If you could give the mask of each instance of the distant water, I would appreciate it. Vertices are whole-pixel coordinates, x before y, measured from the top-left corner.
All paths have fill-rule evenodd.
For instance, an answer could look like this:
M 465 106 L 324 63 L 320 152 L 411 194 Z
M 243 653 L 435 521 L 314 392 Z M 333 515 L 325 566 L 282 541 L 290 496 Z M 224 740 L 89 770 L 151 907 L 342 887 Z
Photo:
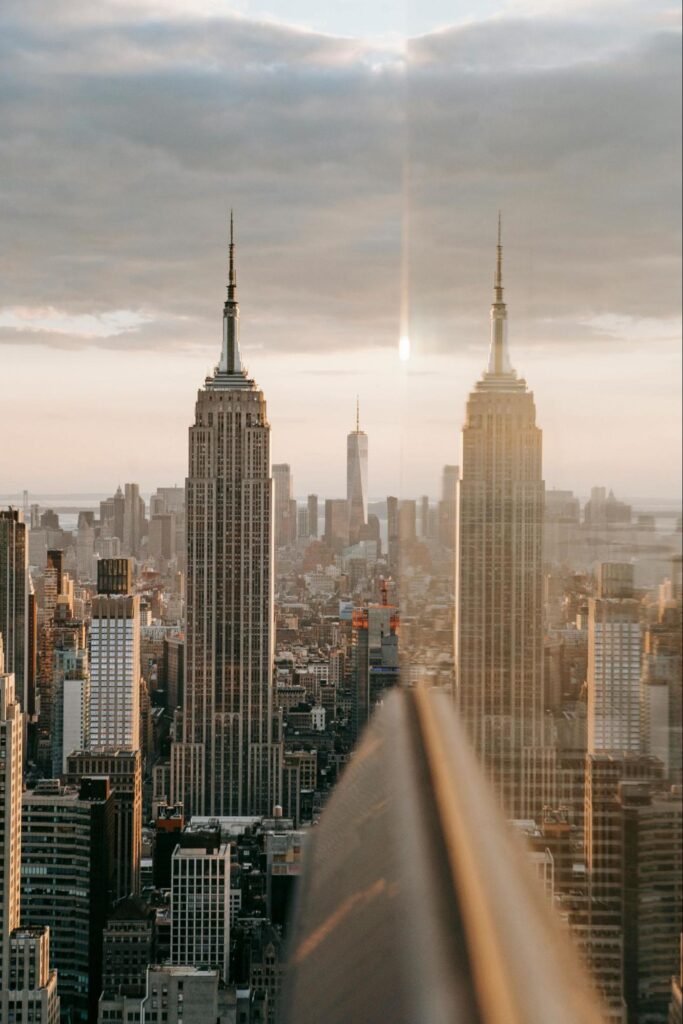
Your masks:
M 78 515 L 80 511 L 95 511 L 99 516 L 99 503 L 111 496 L 113 491 L 106 492 L 66 493 L 28 493 L 28 504 L 38 504 L 42 510 L 51 509 L 59 514 L 61 529 L 72 532 L 77 529 Z M 627 497 L 622 499 L 632 506 L 634 518 L 640 514 L 655 514 L 655 528 L 658 533 L 674 533 L 677 518 L 682 512 L 681 499 L 636 497 Z M 375 501 L 369 503 L 369 512 L 378 516 L 382 529 L 382 533 L 386 535 L 386 501 Z M 0 506 L 14 505 L 16 507 L 23 507 L 24 497 L 22 493 L 0 494 Z M 324 526 L 324 497 L 319 498 L 320 518 L 319 530 Z M 140 492 L 149 510 L 150 493 Z M 579 496 L 583 506 L 588 496 Z M 298 499 L 301 506 L 305 506 L 305 499 Z M 430 498 L 430 504 L 435 505 L 436 501 Z
M 100 502 L 112 496 L 113 491 L 105 493 L 38 493 L 28 492 L 28 505 L 36 504 L 40 506 L 41 512 L 50 509 L 59 515 L 60 528 L 66 531 L 76 532 L 79 512 L 84 511 L 94 511 L 99 517 L 99 510 Z M 12 505 L 23 508 L 24 500 L 23 494 L 11 494 L 9 495 L 0 495 L 0 506 Z M 150 495 L 142 493 L 148 509 Z

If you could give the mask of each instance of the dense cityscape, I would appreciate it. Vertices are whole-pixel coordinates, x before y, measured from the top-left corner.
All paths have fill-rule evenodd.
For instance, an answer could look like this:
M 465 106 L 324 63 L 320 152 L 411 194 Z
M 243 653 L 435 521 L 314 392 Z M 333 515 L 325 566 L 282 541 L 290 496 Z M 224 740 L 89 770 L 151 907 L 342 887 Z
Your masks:
M 0 1018 L 4 1024 L 147 1024 L 267 1024 L 280 1020 L 294 889 L 312 836 L 365 728 L 396 687 L 437 689 L 451 696 L 504 815 L 520 838 L 544 899 L 586 966 L 609 1022 L 681 1023 L 681 510 L 632 506 L 599 484 L 583 502 L 569 490 L 546 490 L 533 394 L 514 368 L 508 342 L 499 223 L 488 362 L 466 405 L 460 462 L 443 466 L 439 495 L 369 501 L 369 448 L 361 403 L 349 411 L 346 496 L 297 498 L 290 464 L 271 464 L 266 397 L 241 361 L 236 251 L 232 222 L 220 361 L 198 390 L 185 487 L 161 485 L 147 496 L 134 481 L 115 485 L 109 498 L 37 500 L 29 492 L 0 510 L 0 903 Z

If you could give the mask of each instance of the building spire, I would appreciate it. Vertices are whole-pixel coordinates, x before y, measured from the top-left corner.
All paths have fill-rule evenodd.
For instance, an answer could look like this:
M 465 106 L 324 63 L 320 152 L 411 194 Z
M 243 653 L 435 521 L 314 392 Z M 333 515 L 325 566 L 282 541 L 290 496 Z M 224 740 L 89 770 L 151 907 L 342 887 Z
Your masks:
M 232 208 L 230 212 L 229 255 L 227 294 L 223 312 L 223 339 L 221 357 L 218 369 L 219 374 L 244 375 L 239 348 L 239 305 L 237 297 L 237 285 L 235 260 L 234 217 Z
M 487 371 L 488 375 L 501 376 L 514 376 L 514 371 L 510 363 L 507 342 L 507 310 L 503 295 L 503 287 L 502 266 L 503 258 L 502 235 L 502 218 L 499 210 L 498 217 L 498 224 L 496 254 L 496 264 L 494 280 L 494 299 L 491 309 L 491 344 Z
M 357 394 L 356 405 L 356 433 L 360 433 L 359 418 L 359 397 Z
M 494 287 L 496 303 L 503 303 L 502 266 L 502 223 L 501 212 L 499 209 L 498 214 L 498 227 L 496 257 L 496 267 Z
M 232 207 L 230 213 L 230 231 L 229 254 L 228 296 L 228 297 L 234 301 L 236 300 L 236 275 L 234 257 L 234 252 L 235 248 L 234 241 L 234 217 Z

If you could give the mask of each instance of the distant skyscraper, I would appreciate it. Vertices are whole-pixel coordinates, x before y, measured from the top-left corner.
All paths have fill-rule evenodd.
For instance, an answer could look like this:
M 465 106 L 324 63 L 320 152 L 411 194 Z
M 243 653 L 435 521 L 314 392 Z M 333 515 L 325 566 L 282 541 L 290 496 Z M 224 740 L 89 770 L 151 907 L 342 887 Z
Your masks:
M 398 519 L 399 541 L 401 546 L 406 547 L 413 544 L 417 538 L 417 502 L 413 499 L 403 499 L 399 502 Z
M 540 747 L 543 718 L 543 582 L 542 543 L 544 488 L 541 470 L 542 436 L 536 424 L 533 395 L 510 364 L 507 342 L 507 310 L 503 299 L 502 250 L 499 233 L 494 301 L 491 311 L 491 342 L 488 368 L 469 397 L 462 435 L 462 475 L 459 483 L 456 553 L 455 647 L 457 703 L 475 747 L 496 786 L 508 815 L 517 818 L 531 817 L 542 808 L 542 795 L 534 792 L 534 753 Z
M 177 535 L 176 524 L 176 516 L 172 513 L 160 513 L 152 516 L 149 523 L 149 555 L 161 563 L 167 562 L 174 559 L 176 555 L 176 539 Z
M 77 540 L 76 544 L 77 564 L 77 575 L 79 582 L 91 582 L 94 578 L 95 544 L 95 538 L 94 513 L 87 511 L 80 511 L 78 519 Z
M 309 494 L 307 500 L 308 520 L 309 536 L 314 539 L 318 537 L 318 496 L 315 494 Z
M 357 402 L 356 411 L 356 429 L 347 435 L 347 499 L 349 523 L 348 531 L 351 544 L 355 543 L 359 540 L 363 527 L 367 524 L 368 516 L 368 438 L 366 433 L 360 430 L 359 415 L 359 406 Z
M 297 510 L 297 540 L 309 539 L 308 509 L 304 507 Z
M 430 538 L 430 508 L 428 496 L 424 495 L 419 499 L 419 535 L 421 539 L 426 540 Z
M 119 485 L 112 499 L 112 521 L 113 535 L 123 543 L 124 537 L 124 527 L 126 503 L 124 494 Z
M 149 525 L 149 548 L 151 556 L 155 556 L 154 546 L 161 545 L 161 557 L 174 559 L 179 569 L 184 569 L 185 549 L 185 487 L 159 487 L 150 500 L 150 517 L 171 516 L 171 521 L 162 521 L 162 525 L 153 527 L 152 518 Z M 175 537 L 167 536 L 169 530 L 175 529 Z
M 274 517 L 275 543 L 277 547 L 288 545 L 294 542 L 296 538 L 296 503 L 293 497 L 293 489 L 291 467 L 285 463 L 272 465 L 272 473 L 274 489 Z
M 393 496 L 388 496 L 386 500 L 387 506 L 387 524 L 388 538 L 387 551 L 389 566 L 392 573 L 396 574 L 399 570 L 400 553 L 399 548 L 399 499 Z
M 14 673 L 17 698 L 24 711 L 27 707 L 28 688 L 29 624 L 28 606 L 29 594 L 28 545 L 28 533 L 21 510 L 10 508 L 0 511 L 0 633 L 2 637 L 5 655 L 5 671 Z
M 228 294 L 223 313 L 223 343 L 219 366 L 198 393 L 195 424 L 190 427 L 189 472 L 187 483 L 187 602 L 184 719 L 184 742 L 172 745 L 172 799 L 184 799 L 186 813 L 217 815 L 269 813 L 280 798 L 281 760 L 280 741 L 274 732 L 272 678 L 274 633 L 273 604 L 273 487 L 270 471 L 270 432 L 264 396 L 242 365 L 239 344 L 239 321 L 233 239 L 231 231 Z
M 643 642 L 640 620 L 640 603 L 633 594 L 633 565 L 603 562 L 599 568 L 597 597 L 589 599 L 587 680 L 588 684 L 588 752 L 627 752 L 638 754 L 641 749 L 640 703 L 640 686 Z
M 603 528 L 631 523 L 632 511 L 630 506 L 617 500 L 611 490 L 607 493 L 605 487 L 592 487 L 591 496 L 584 509 L 584 523 Z
M 125 554 L 132 557 L 137 557 L 140 553 L 140 548 L 145 526 L 145 504 L 139 492 L 139 485 L 135 483 L 126 483 L 125 488 L 123 532 L 123 546 Z
M 126 559 L 110 559 L 105 568 L 98 567 L 98 582 L 118 588 L 112 594 L 100 593 L 93 598 L 90 637 L 90 743 L 92 747 L 119 747 L 135 750 L 140 750 L 140 618 L 139 597 L 121 592 L 119 585 L 126 575 L 124 568 L 118 573 L 115 567 L 125 565 Z
M 346 499 L 325 499 L 325 526 L 324 543 L 339 553 L 349 542 L 349 528 L 348 505 Z
M 439 541 L 445 547 L 451 549 L 455 548 L 456 514 L 457 488 L 459 476 L 459 465 L 447 465 L 443 467 L 441 495 L 438 508 L 438 519 Z

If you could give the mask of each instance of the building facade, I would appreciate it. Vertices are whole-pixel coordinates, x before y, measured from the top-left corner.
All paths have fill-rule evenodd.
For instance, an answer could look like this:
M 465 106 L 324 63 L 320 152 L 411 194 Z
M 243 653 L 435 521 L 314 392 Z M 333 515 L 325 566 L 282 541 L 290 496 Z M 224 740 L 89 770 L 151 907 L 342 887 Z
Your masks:
M 643 639 L 640 618 L 640 602 L 633 596 L 633 565 L 618 563 L 604 563 L 599 566 L 597 597 L 589 599 L 587 680 L 588 684 L 588 752 L 596 753 L 605 751 L 639 753 L 641 748 L 641 713 L 640 709 Z
M 172 747 L 172 801 L 183 799 L 187 813 L 221 815 L 268 813 L 281 797 L 281 743 L 273 717 L 273 486 L 270 470 L 270 429 L 264 396 L 242 365 L 239 344 L 239 314 L 233 244 L 231 235 L 228 294 L 223 313 L 223 343 L 220 363 L 198 394 L 195 422 L 189 433 L 189 474 L 187 480 L 187 576 L 184 741 Z
M 142 833 L 142 772 L 140 751 L 117 748 L 100 747 L 87 750 L 74 750 L 66 756 L 67 783 L 79 786 L 81 779 L 92 776 L 106 776 L 109 780 L 114 806 L 114 899 L 120 900 L 139 892 Z
M 351 729 L 354 740 L 358 740 L 369 720 L 374 707 L 379 703 L 385 690 L 399 683 L 399 611 L 396 606 L 388 604 L 385 593 L 385 603 L 377 604 L 373 603 L 354 609 L 352 616 L 352 653 L 353 663 L 351 684 L 352 698 Z
M 139 1005 L 139 1012 L 135 1021 L 142 1020 L 146 1024 L 203 1024 L 220 1019 L 219 974 L 214 970 L 199 969 L 189 966 L 164 966 L 150 966 L 147 974 L 146 995 Z
M 586 944 L 591 954 L 586 958 L 594 983 L 606 1006 L 606 1016 L 610 1023 L 625 1024 L 627 1012 L 624 982 L 624 870 L 623 815 L 618 799 L 620 785 L 626 782 L 659 782 L 663 776 L 663 765 L 658 759 L 634 754 L 601 753 L 586 755 L 585 770 L 584 851 L 588 886 L 585 924 Z
M 659 757 L 665 765 L 667 776 L 672 784 L 681 785 L 683 778 L 683 633 L 682 622 L 683 604 L 679 598 L 673 600 L 669 606 L 660 607 L 659 618 L 657 622 L 648 626 L 644 636 L 644 649 L 640 691 L 641 703 L 641 736 L 642 752 Z
M 74 631 L 71 638 L 73 644 L 54 649 L 54 667 L 55 685 L 52 734 L 52 776 L 58 778 L 67 771 L 67 758 L 70 752 L 87 748 L 90 741 L 89 721 L 90 713 L 90 681 L 86 648 L 78 646 L 78 632 Z
M 3 641 L 5 664 L 5 671 L 14 673 L 16 696 L 25 712 L 28 708 L 29 632 L 28 602 L 29 588 L 28 547 L 28 532 L 21 510 L 11 508 L 0 510 L 0 635 Z
M 623 881 L 624 991 L 629 1024 L 660 1021 L 666 1022 L 671 992 L 671 981 L 679 965 L 680 938 L 683 925 L 682 799 L 680 789 L 676 792 L 661 791 L 650 783 L 620 784 L 617 796 L 621 818 Z
M 147 967 L 155 962 L 155 909 L 137 897 L 130 897 L 118 902 L 109 916 L 103 935 L 103 974 L 102 978 L 103 992 L 110 996 L 123 992 L 144 995 Z
M 216 850 L 176 847 L 172 857 L 171 876 L 171 962 L 175 965 L 188 965 L 205 969 L 218 970 L 224 982 L 228 981 L 230 945 L 229 939 L 230 919 L 230 844 L 223 844 Z
M 7 984 L 0 989 L 0 1018 L 3 1022 L 21 1024 L 58 1024 L 60 1017 L 60 1002 L 57 987 L 57 972 L 50 968 L 50 933 L 47 927 L 17 928 L 10 936 Z
M 134 750 L 140 749 L 140 609 L 138 596 L 116 592 L 111 594 L 99 593 L 93 598 L 89 648 L 90 674 L 90 742 L 93 747 L 123 747 Z M 111 574 L 104 574 L 102 580 L 108 579 Z M 112 563 L 119 560 L 105 560 Z
M 20 918 L 22 764 L 23 727 L 21 707 L 15 696 L 14 674 L 4 672 L 2 638 L 0 638 L 0 876 L 0 990 L 5 990 L 9 985 L 9 971 L 10 937 L 13 930 L 18 927 Z
M 89 1024 L 97 1019 L 97 1005 L 102 985 L 102 933 L 113 894 L 114 824 L 114 805 L 107 779 L 83 779 L 80 789 L 60 786 L 56 780 L 45 780 L 22 796 L 22 850 L 21 909 L 22 925 L 32 927 L 49 926 L 53 963 L 59 974 L 59 991 L 63 1014 L 73 1024 Z

